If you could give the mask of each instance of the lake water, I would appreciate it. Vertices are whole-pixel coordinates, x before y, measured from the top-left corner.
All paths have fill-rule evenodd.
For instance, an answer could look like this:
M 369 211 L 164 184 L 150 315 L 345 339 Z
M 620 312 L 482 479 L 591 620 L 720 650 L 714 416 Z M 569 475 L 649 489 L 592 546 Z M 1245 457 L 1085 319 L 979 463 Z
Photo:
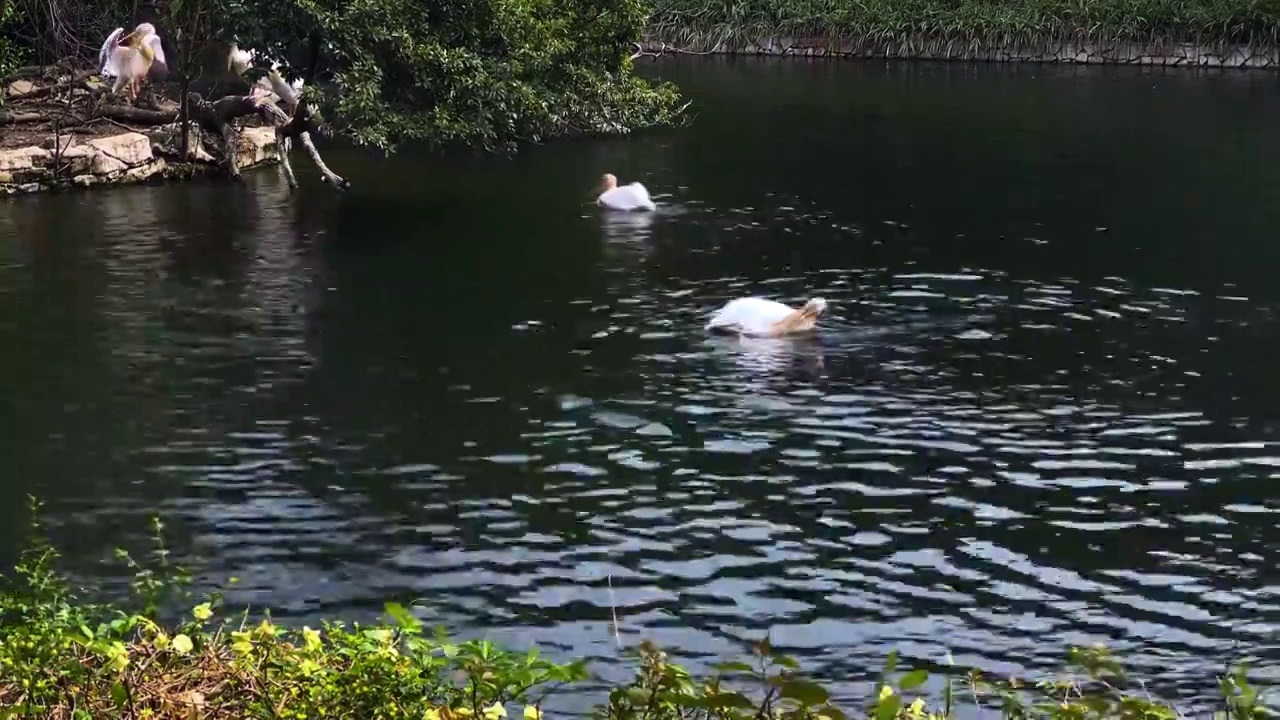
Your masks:
M 40 494 L 74 572 L 110 593 L 123 583 L 111 547 L 143 548 L 148 514 L 165 516 L 174 553 L 211 585 L 239 577 L 228 601 L 267 607 L 287 618 L 370 617 L 393 597 L 457 631 L 565 654 L 616 657 L 610 607 L 616 605 L 624 643 L 651 636 L 691 662 L 737 654 L 764 631 L 826 677 L 857 681 L 873 676 L 890 647 L 917 664 L 954 660 L 993 671 L 1056 667 L 1068 644 L 1106 640 L 1166 693 L 1203 698 L 1227 657 L 1277 659 L 1278 437 L 1280 142 L 1274 74 L 1055 67 L 664 58 L 646 70 L 678 81 L 696 102 L 697 121 L 685 130 L 535 147 L 513 159 L 330 151 L 327 159 L 355 188 L 337 197 L 297 158 L 304 189 L 291 197 L 274 169 L 252 172 L 244 185 L 195 184 L 28 198 L 0 203 L 0 546 L 13 552 L 27 492 Z M 819 294 L 831 304 L 814 340 L 745 342 L 704 336 L 700 326 L 719 303 L 749 293 L 795 302 Z M 597 175 L 643 180 L 663 207 L 655 215 L 608 219 L 587 203 Z

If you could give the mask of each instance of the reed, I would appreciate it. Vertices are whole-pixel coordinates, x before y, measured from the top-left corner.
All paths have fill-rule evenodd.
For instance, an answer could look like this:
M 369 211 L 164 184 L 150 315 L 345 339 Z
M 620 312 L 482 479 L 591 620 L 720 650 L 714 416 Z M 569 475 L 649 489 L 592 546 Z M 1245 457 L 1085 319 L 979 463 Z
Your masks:
M 655 0 L 647 32 L 650 39 L 701 52 L 716 47 L 744 47 L 769 39 L 823 39 L 863 51 L 856 54 L 901 54 L 928 49 L 935 54 L 967 48 L 973 55 L 981 48 L 1032 48 L 1129 43 L 1148 48 L 1168 48 L 1187 43 L 1217 51 L 1233 46 L 1276 48 L 1280 24 L 1280 3 L 1275 0 Z

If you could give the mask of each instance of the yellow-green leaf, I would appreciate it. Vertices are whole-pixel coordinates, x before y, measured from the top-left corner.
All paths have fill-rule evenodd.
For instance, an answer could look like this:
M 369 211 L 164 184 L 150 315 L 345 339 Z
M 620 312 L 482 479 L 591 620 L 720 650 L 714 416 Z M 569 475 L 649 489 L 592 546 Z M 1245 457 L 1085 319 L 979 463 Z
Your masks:
M 179 634 L 172 639 L 173 649 L 180 654 L 185 654 L 190 652 L 193 648 L 193 642 L 186 634 Z

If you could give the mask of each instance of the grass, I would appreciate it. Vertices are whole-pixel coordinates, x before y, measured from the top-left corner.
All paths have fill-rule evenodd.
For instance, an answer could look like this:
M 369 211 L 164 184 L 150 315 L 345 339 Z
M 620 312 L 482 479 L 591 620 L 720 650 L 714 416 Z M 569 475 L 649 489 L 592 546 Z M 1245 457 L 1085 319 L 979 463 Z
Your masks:
M 1157 48 L 1184 41 L 1212 48 L 1235 44 L 1276 46 L 1280 29 L 1280 0 L 655 0 L 648 31 L 650 38 L 696 49 L 707 49 L 721 43 L 731 46 L 768 38 L 826 38 L 863 46 L 867 50 L 928 46 L 935 52 L 944 48 L 1016 48 L 1049 47 L 1068 42 L 1132 42 Z
M 543 720 L 543 702 L 554 693 L 579 693 L 592 672 L 585 661 L 558 663 L 531 652 L 511 653 L 483 640 L 456 642 L 438 632 L 429 634 L 411 612 L 395 603 L 386 605 L 387 620 L 371 626 L 326 623 L 320 628 L 285 628 L 265 618 L 250 623 L 248 610 L 229 616 L 217 594 L 193 605 L 186 574 L 169 563 L 157 520 L 155 550 L 145 564 L 120 551 L 117 555 L 133 575 L 131 599 L 117 606 L 82 602 L 55 569 L 58 553 L 42 538 L 36 522 L 30 543 L 0 590 L 0 717 L 66 719 L 349 718 L 363 720 Z M 922 668 L 900 672 L 893 654 L 860 707 L 837 707 L 824 687 L 806 676 L 797 663 L 762 640 L 743 661 L 723 664 L 705 677 L 695 677 L 649 642 L 627 653 L 635 671 L 632 681 L 614 688 L 591 715 L 599 720 L 915 720 L 951 718 L 962 704 L 982 706 L 980 717 L 1098 720 L 1105 718 L 1180 718 L 1183 714 L 1129 681 L 1118 663 L 1103 648 L 1072 649 L 1063 675 L 1037 682 L 991 681 L 974 672 L 947 675 L 944 690 L 930 697 L 920 694 L 929 677 Z M 1220 718 L 1264 718 L 1258 695 L 1240 668 L 1219 677 L 1222 700 Z M 163 607 L 187 608 L 168 624 L 158 619 Z

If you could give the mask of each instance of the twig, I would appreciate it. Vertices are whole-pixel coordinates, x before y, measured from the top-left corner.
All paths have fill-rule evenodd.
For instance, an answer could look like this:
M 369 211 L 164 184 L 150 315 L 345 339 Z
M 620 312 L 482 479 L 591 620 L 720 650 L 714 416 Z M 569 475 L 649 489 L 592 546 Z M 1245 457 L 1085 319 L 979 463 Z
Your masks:
M 620 633 L 616 609 L 616 600 L 611 582 L 611 575 L 607 575 L 607 581 L 610 598 L 610 607 L 612 616 L 614 633 L 616 642 L 619 649 L 621 649 L 622 645 L 620 637 Z

